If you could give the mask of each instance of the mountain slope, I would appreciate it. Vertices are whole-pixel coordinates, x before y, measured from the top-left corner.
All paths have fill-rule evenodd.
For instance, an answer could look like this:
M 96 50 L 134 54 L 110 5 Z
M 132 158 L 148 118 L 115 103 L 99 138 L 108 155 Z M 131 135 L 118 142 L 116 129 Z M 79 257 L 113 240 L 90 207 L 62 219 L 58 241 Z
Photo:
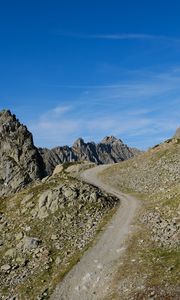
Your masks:
M 115 211 L 119 201 L 116 197 L 111 196 L 101 191 L 97 188 L 74 178 L 64 169 L 58 174 L 49 178 L 44 182 L 40 182 L 33 185 L 16 194 L 5 199 L 0 198 L 0 283 L 0 299 L 48 299 L 55 287 L 62 279 L 65 275 L 78 261 L 95 237 Z
M 180 183 L 180 143 L 179 139 L 173 139 L 168 141 L 154 147 L 147 152 L 140 155 L 130 161 L 125 162 L 121 165 L 118 164 L 112 167 L 110 171 L 116 181 L 113 183 L 118 185 L 121 190 L 126 188 L 137 192 L 146 193 L 156 193 L 162 191 L 166 191 L 175 184 Z M 108 176 L 108 173 L 105 175 Z
M 146 299 L 150 298 L 157 299 L 180 299 L 179 287 L 180 253 L 179 248 L 180 230 L 180 141 L 176 134 L 176 137 L 156 146 L 145 153 L 128 161 L 123 162 L 110 167 L 100 174 L 105 183 L 111 183 L 111 186 L 120 190 L 137 195 L 142 201 L 142 208 L 136 222 L 137 230 L 133 237 L 129 242 L 126 254 L 118 272 L 116 273 L 110 290 L 114 291 L 111 295 L 112 299 Z

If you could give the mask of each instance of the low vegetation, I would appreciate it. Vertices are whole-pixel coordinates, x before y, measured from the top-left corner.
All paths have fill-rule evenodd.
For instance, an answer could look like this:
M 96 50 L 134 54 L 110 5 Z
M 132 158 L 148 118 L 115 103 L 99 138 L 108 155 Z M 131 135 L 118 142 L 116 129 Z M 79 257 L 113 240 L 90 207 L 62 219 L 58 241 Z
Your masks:
M 1 259 L 0 264 L 0 278 L 1 282 L 0 291 L 0 299 L 8 299 L 13 296 L 13 299 L 46 299 L 68 271 L 77 263 L 83 253 L 87 249 L 94 239 L 97 234 L 105 224 L 114 211 L 118 203 L 117 199 L 103 193 L 98 189 L 72 177 L 64 171 L 73 166 L 66 165 L 60 173 L 55 175 L 35 184 L 12 197 L 1 199 L 0 204 L 0 255 Z

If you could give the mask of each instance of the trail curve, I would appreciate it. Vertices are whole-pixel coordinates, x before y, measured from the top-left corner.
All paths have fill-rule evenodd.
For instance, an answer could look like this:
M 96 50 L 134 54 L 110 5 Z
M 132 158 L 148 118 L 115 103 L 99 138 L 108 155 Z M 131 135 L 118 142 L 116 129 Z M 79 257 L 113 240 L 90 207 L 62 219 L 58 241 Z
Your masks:
M 109 283 L 117 267 L 120 258 L 125 250 L 125 241 L 132 229 L 132 223 L 137 211 L 140 202 L 135 198 L 129 195 L 124 194 L 112 187 L 110 183 L 107 186 L 98 175 L 100 172 L 110 165 L 102 165 L 85 171 L 81 174 L 81 178 L 85 181 L 96 186 L 105 191 L 114 195 L 120 199 L 121 203 L 119 207 L 109 223 L 108 223 L 104 232 L 102 233 L 94 246 L 84 253 L 81 259 L 71 270 L 60 284 L 59 284 L 50 298 L 50 300 L 102 300 L 108 289 Z

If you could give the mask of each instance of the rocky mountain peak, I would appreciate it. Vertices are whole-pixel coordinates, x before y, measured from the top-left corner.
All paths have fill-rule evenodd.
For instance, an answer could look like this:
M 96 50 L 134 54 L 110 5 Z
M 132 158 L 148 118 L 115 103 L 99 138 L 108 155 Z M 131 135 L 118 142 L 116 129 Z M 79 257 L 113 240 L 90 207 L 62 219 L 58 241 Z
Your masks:
M 21 124 L 14 114 L 11 113 L 10 110 L 4 110 L 0 112 L 0 131 L 1 143 L 3 140 L 3 146 L 5 146 L 5 140 L 7 141 L 9 138 L 9 142 L 13 142 L 13 146 L 15 144 L 19 146 L 19 147 L 23 145 L 24 146 L 28 146 L 29 144 L 33 144 L 33 140 L 32 135 L 27 129 L 27 127 Z M 9 147 L 11 143 L 9 143 Z M 6 145 L 7 146 L 8 142 Z
M 2 115 L 6 116 L 4 117 L 11 116 L 12 115 L 10 110 L 4 109 L 1 111 L 0 112 L 0 116 Z
M 74 148 L 79 148 L 86 143 L 84 142 L 83 138 L 79 138 L 74 142 L 73 147 Z
M 34 180 L 43 177 L 43 162 L 41 157 L 37 149 L 34 145 L 32 135 L 27 129 L 27 127 L 20 123 L 16 116 L 8 110 L 4 110 L 0 112 L 0 158 L 1 156 L 0 165 L 0 196 L 13 192 L 17 190 Z
M 111 144 L 116 142 L 120 142 L 123 143 L 121 140 L 113 136 L 106 136 L 106 138 L 105 136 L 101 142 L 103 144 Z

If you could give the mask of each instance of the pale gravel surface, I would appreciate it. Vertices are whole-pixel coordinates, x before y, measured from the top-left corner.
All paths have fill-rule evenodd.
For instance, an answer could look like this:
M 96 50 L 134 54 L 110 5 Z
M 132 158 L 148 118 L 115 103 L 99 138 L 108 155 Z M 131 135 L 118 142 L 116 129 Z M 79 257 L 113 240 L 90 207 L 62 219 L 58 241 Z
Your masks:
M 108 291 L 110 282 L 116 269 L 117 269 L 118 263 L 125 249 L 125 241 L 133 229 L 132 222 L 137 210 L 139 203 L 137 199 L 131 196 L 122 193 L 113 188 L 109 185 L 104 184 L 98 176 L 99 172 L 108 166 L 99 166 L 83 172 L 82 177 L 84 180 L 120 198 L 121 202 L 119 207 L 104 231 L 99 237 L 95 245 L 85 253 L 78 264 L 67 274 L 62 283 L 59 284 L 50 298 L 52 300 L 102 300 Z

